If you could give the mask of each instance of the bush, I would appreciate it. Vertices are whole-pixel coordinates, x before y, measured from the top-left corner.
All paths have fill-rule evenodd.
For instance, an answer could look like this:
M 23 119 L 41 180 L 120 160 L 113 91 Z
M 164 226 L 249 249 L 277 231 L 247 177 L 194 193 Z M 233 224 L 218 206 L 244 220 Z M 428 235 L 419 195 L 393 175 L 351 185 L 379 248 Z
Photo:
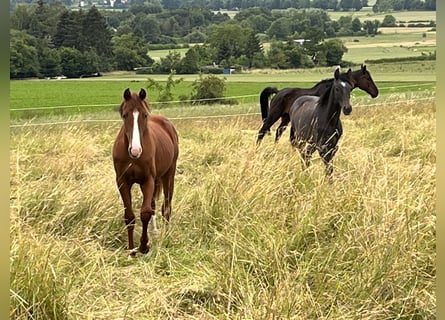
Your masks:
M 225 91 L 225 77 L 221 79 L 216 76 L 211 75 L 203 78 L 201 73 L 199 79 L 195 80 L 193 84 L 193 91 L 191 96 L 191 100 L 195 103 L 208 104 L 212 104 L 221 102 Z

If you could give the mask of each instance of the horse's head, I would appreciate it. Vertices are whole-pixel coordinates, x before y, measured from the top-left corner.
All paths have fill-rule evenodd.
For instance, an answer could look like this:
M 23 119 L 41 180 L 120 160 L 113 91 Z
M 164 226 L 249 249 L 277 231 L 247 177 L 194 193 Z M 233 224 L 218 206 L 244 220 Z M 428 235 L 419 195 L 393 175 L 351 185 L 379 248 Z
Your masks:
M 345 115 L 349 115 L 352 111 L 352 107 L 350 103 L 350 93 L 353 87 L 351 83 L 352 83 L 352 77 L 350 68 L 346 74 L 346 78 L 342 77 L 341 76 L 339 68 L 337 68 L 334 73 L 334 81 L 332 86 L 332 90 L 334 90 L 335 98 L 337 102 L 341 107 Z
M 132 159 L 136 159 L 140 157 L 142 153 L 142 138 L 148 127 L 147 122 L 149 114 L 149 109 L 146 100 L 146 91 L 142 88 L 139 93 L 133 93 L 127 88 L 123 93 L 124 100 L 121 104 L 119 110 L 121 116 L 123 120 L 123 125 L 128 144 L 128 151 L 129 155 Z
M 361 69 L 353 72 L 353 78 L 356 86 L 370 94 L 372 98 L 376 98 L 378 96 L 379 92 L 379 91 L 371 76 L 370 72 L 367 70 L 366 66 L 362 64 Z

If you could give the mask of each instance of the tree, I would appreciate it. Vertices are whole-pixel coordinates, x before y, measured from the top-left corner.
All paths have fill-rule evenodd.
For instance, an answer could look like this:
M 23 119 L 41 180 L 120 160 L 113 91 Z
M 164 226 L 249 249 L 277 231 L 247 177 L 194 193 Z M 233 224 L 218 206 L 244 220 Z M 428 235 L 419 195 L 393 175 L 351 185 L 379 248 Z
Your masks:
M 134 34 L 142 38 L 146 41 L 150 43 L 157 43 L 161 35 L 160 23 L 158 21 L 155 17 L 142 14 L 138 14 L 131 23 L 131 27 Z
M 11 29 L 10 32 L 10 78 L 16 78 L 33 77 L 37 76 L 40 68 L 37 51 L 35 47 L 36 43 L 35 37 L 29 35 L 25 32 Z
M 385 16 L 381 24 L 382 27 L 395 27 L 396 25 L 396 18 L 394 16 L 390 15 L 385 15 Z
M 359 17 L 358 19 L 357 17 L 353 19 L 351 23 L 351 28 L 354 33 L 360 32 L 362 28 L 362 22 L 361 24 Z
M 95 50 L 97 54 L 101 57 L 110 57 L 112 53 L 111 33 L 107 26 L 105 19 L 100 13 L 96 7 L 92 6 L 88 11 L 83 21 L 82 26 L 83 52 L 84 51 L 91 49 Z
M 324 42 L 322 46 L 324 53 L 325 51 L 326 65 L 329 66 L 340 65 L 342 61 L 343 56 L 348 50 L 340 39 L 332 39 Z
M 352 3 L 352 7 L 355 11 L 359 11 L 363 8 L 362 1 L 363 0 L 353 0 Z
M 378 20 L 371 21 L 369 20 L 365 20 L 363 24 L 363 29 L 366 31 L 367 35 L 375 35 L 377 34 L 379 25 L 380 25 L 380 21 Z
M 71 78 L 75 77 L 79 77 L 85 73 L 85 62 L 83 54 L 78 50 L 74 48 L 61 47 L 59 50 L 61 65 L 61 70 L 62 74 L 66 76 Z
M 186 53 L 183 59 L 181 60 L 177 71 L 181 74 L 190 74 L 197 73 L 200 69 L 200 59 L 198 52 L 192 48 L 186 52 Z
M 10 21 L 11 29 L 22 30 L 28 30 L 30 26 L 30 22 L 32 15 L 31 11 L 30 6 L 26 5 L 18 5 L 11 14 L 10 17 Z
M 258 38 L 253 31 L 249 31 L 247 35 L 246 47 L 245 52 L 245 56 L 247 57 L 249 65 L 248 66 L 249 68 L 253 66 L 253 61 L 255 56 L 258 59 L 263 53 L 263 47 L 261 43 Z
M 283 17 L 274 21 L 266 32 L 267 34 L 270 38 L 274 38 L 280 40 L 284 40 L 289 36 L 291 32 L 291 28 L 290 27 L 292 22 L 289 18 L 285 17 Z
M 62 46 L 75 48 L 82 51 L 82 23 L 84 12 L 82 11 L 72 11 L 64 10 L 60 15 L 53 41 L 56 47 L 62 47 Z
M 119 36 L 115 36 L 113 39 L 113 52 L 115 65 L 118 70 L 132 70 L 137 67 L 144 67 L 151 66 L 154 61 L 148 54 L 148 48 L 144 40 L 140 37 L 132 33 Z
M 61 74 L 60 56 L 58 51 L 55 49 L 43 48 L 42 52 L 40 52 L 39 56 L 40 72 L 39 70 L 40 75 L 44 76 L 45 77 L 53 77 Z
M 157 69 L 156 71 L 162 73 L 170 73 L 179 69 L 181 62 L 181 55 L 179 52 L 175 51 L 169 51 L 169 53 L 164 57 L 160 58 L 160 62 L 156 63 Z
M 212 29 L 206 42 L 206 45 L 209 47 L 215 48 L 216 54 L 216 63 L 220 64 L 223 61 L 225 61 L 225 67 L 230 67 L 231 59 L 240 57 L 241 55 L 245 54 L 247 37 L 245 36 L 252 30 L 248 29 L 245 29 L 238 25 L 234 24 L 227 24 L 229 25 L 217 26 Z

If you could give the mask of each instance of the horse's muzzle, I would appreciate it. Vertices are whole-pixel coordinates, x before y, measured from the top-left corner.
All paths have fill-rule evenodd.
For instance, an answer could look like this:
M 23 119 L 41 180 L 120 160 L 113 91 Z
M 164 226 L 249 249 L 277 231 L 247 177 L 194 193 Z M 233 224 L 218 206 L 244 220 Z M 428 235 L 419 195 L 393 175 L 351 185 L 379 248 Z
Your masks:
M 141 156 L 142 152 L 142 148 L 133 148 L 129 147 L 128 150 L 128 151 L 130 158 L 134 159 L 138 159 Z
M 343 107 L 343 111 L 344 115 L 348 115 L 351 114 L 352 110 L 352 106 L 350 105 L 345 106 Z

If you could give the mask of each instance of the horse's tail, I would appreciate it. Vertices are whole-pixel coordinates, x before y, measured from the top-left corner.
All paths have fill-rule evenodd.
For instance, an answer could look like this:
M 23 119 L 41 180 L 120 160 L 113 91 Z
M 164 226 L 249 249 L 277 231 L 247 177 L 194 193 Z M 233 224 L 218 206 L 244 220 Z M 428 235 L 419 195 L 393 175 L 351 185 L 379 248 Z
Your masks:
M 261 114 L 263 122 L 267 118 L 269 109 L 269 97 L 270 95 L 278 93 L 279 91 L 277 88 L 273 87 L 267 87 L 263 89 L 263 90 L 260 94 L 260 104 Z

